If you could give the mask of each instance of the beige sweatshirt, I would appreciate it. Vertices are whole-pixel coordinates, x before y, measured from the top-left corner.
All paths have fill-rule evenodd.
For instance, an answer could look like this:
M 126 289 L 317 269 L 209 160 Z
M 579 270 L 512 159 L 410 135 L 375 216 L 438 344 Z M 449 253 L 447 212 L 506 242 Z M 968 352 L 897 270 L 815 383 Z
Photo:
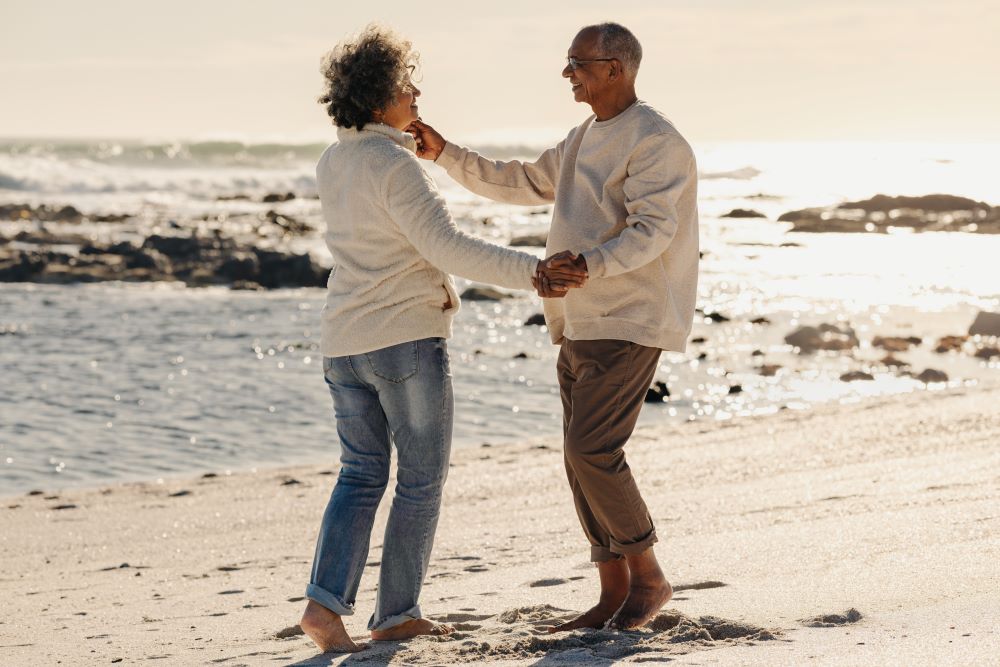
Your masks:
M 613 118 L 599 123 L 593 115 L 532 163 L 492 161 L 449 142 L 437 160 L 455 180 L 473 192 L 498 201 L 532 205 L 555 201 L 546 255 L 565 250 L 584 254 L 591 278 L 584 288 L 570 290 L 564 299 L 544 299 L 545 318 L 554 343 L 569 340 L 619 339 L 668 350 L 684 351 L 693 321 L 697 288 L 699 254 L 696 163 L 690 146 L 663 115 L 641 100 Z
M 434 183 L 419 164 L 414 152 L 415 145 L 413 137 L 383 124 L 367 124 L 362 130 L 338 128 L 338 142 L 330 146 L 319 159 L 316 172 L 318 191 L 327 228 L 325 238 L 335 264 L 328 281 L 328 294 L 322 317 L 321 352 L 328 357 L 363 353 L 405 342 L 430 337 L 450 337 L 452 318 L 459 308 L 459 299 L 449 273 L 510 288 L 532 289 L 530 281 L 538 261 L 532 255 L 488 243 L 459 231 Z M 442 307 L 450 300 L 452 308 Z

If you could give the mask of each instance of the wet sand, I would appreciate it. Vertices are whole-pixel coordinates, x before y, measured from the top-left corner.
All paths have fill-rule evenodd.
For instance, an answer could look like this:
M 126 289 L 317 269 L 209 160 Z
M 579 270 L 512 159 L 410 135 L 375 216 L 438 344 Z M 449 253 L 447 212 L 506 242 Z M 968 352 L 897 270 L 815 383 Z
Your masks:
M 619 661 L 687 664 L 992 665 L 1000 646 L 995 620 L 1000 614 L 1000 410 L 1000 386 L 930 391 L 715 424 L 703 422 L 641 428 L 630 445 L 629 456 L 661 535 L 657 551 L 677 593 L 649 628 L 634 632 L 586 631 L 551 637 L 541 627 L 585 609 L 596 600 L 596 579 L 563 476 L 559 443 L 553 439 L 456 451 L 435 551 L 421 603 L 426 614 L 457 626 L 451 638 L 378 643 L 354 656 L 322 655 L 297 631 L 319 518 L 335 479 L 336 467 L 302 467 L 9 497 L 0 500 L 0 583 L 6 612 L 0 617 L 0 664 L 128 664 L 149 660 L 163 665 L 366 664 L 612 664 Z M 371 610 L 387 501 L 380 514 L 355 617 L 347 619 L 348 629 L 360 640 Z

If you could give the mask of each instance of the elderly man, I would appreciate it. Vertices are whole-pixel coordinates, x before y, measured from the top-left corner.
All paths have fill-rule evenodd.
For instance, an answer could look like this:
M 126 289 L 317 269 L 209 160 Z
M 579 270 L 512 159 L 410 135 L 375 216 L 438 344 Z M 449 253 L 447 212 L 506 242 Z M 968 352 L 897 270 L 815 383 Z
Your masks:
M 584 27 L 571 43 L 562 76 L 569 80 L 575 100 L 590 105 L 593 114 L 534 162 L 496 162 L 448 142 L 431 127 L 417 120 L 411 127 L 421 157 L 435 160 L 458 182 L 475 193 L 506 203 L 533 205 L 555 201 L 546 252 L 568 251 L 562 256 L 589 272 L 590 283 L 560 299 L 544 299 L 545 316 L 553 342 L 561 346 L 557 366 L 564 412 L 565 466 L 579 518 L 599 572 L 601 591 L 598 605 L 551 632 L 587 627 L 635 628 L 646 624 L 672 596 L 672 588 L 659 567 L 652 546 L 657 540 L 653 523 L 625 458 L 624 447 L 634 428 L 662 350 L 684 351 L 694 313 L 699 257 L 695 159 L 688 143 L 662 114 L 636 97 L 635 82 L 641 58 L 641 45 L 630 31 L 614 22 Z M 545 296 L 544 276 L 539 276 L 539 291 Z

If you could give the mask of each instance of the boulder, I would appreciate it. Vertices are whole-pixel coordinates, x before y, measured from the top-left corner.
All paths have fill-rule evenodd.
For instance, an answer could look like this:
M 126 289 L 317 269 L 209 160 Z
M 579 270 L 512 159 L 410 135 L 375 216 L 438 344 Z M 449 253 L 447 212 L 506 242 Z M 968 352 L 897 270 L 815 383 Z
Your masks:
M 872 346 L 884 349 L 889 352 L 901 352 L 906 351 L 911 347 L 915 345 L 919 345 L 922 341 L 919 337 L 888 337 L 876 336 L 872 342 Z
M 180 259 L 190 261 L 198 257 L 201 251 L 201 243 L 198 237 L 193 235 L 187 237 L 152 235 L 145 239 L 142 245 L 143 249 L 152 249 L 172 259 Z
M 910 364 L 904 360 L 900 359 L 890 354 L 880 360 L 880 364 L 887 367 L 893 368 L 897 368 L 908 367 Z
M 254 253 L 240 252 L 232 255 L 224 260 L 219 266 L 216 272 L 218 276 L 234 282 L 245 281 L 255 281 L 260 273 L 260 262 Z
M 648 388 L 643 402 L 650 403 L 663 403 L 669 398 L 670 394 L 669 390 L 665 382 L 659 381 L 655 381 L 652 386 Z
M 168 271 L 170 267 L 170 261 L 165 255 L 154 249 L 144 247 L 127 256 L 125 260 L 125 267 L 129 269 L 154 269 L 162 271 Z
M 940 383 L 947 382 L 949 379 L 948 375 L 942 371 L 928 368 L 926 369 L 916 376 L 916 379 L 927 384 L 934 383 Z
M 262 203 L 276 203 L 294 200 L 296 196 L 293 192 L 289 192 L 285 193 L 268 193 L 261 199 Z
M 46 260 L 40 255 L 33 252 L 18 251 L 5 258 L 0 256 L 0 282 L 27 282 L 32 280 L 45 268 Z
M 287 254 L 277 251 L 254 249 L 260 264 L 258 283 L 264 287 L 270 288 L 283 287 L 322 287 L 326 285 L 329 275 L 329 270 L 314 263 L 309 254 Z
M 980 311 L 977 315 L 969 330 L 969 336 L 1000 336 L 1000 313 L 995 313 Z
M 935 352 L 940 353 L 944 353 L 961 350 L 964 344 L 968 340 L 968 336 L 944 336 L 938 340 L 935 348 Z
M 755 210 L 736 208 L 721 216 L 725 218 L 767 218 L 764 214 Z
M 546 322 L 545 321 L 544 314 L 540 313 L 537 313 L 532 315 L 524 322 L 523 326 L 545 326 Z
M 991 205 L 964 197 L 944 194 L 934 194 L 919 196 L 890 196 L 878 194 L 870 199 L 839 204 L 838 208 L 845 209 L 861 209 L 867 213 L 880 212 L 887 213 L 894 210 L 907 209 L 914 209 L 931 212 L 980 211 L 989 211 Z
M 857 347 L 859 342 L 855 333 L 851 328 L 846 326 L 841 328 L 831 324 L 823 324 L 818 327 L 806 326 L 801 327 L 784 338 L 785 343 L 798 348 L 800 354 L 812 353 L 818 350 L 831 350 L 836 351 L 852 349 Z
M 977 358 L 986 360 L 990 360 L 996 357 L 1000 357 L 1000 348 L 993 346 L 989 347 L 983 347 L 977 350 L 974 355 Z
M 472 301 L 499 301 L 505 299 L 513 298 L 513 296 L 490 287 L 469 287 L 460 295 L 462 299 Z
M 840 380 L 845 382 L 864 381 L 871 381 L 875 378 L 870 374 L 863 371 L 850 371 L 852 372 L 845 373 L 840 376 Z
M 522 235 L 511 238 L 509 245 L 512 246 L 545 247 L 547 242 L 547 234 L 543 233 L 538 234 Z

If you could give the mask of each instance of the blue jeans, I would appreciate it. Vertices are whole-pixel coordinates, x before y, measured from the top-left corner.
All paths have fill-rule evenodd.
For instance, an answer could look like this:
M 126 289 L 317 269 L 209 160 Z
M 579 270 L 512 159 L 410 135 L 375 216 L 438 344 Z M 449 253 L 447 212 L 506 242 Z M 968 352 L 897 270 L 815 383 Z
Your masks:
M 355 599 L 366 563 L 375 514 L 388 483 L 392 443 L 398 451 L 397 482 L 385 532 L 376 607 L 367 627 L 382 630 L 421 617 L 418 599 L 428 564 L 440 510 L 443 486 L 448 472 L 453 420 L 453 394 L 446 340 L 430 338 L 396 345 L 364 354 L 324 358 L 324 375 L 333 398 L 337 429 L 342 448 L 340 473 L 322 520 L 307 597 L 339 615 L 353 615 Z

